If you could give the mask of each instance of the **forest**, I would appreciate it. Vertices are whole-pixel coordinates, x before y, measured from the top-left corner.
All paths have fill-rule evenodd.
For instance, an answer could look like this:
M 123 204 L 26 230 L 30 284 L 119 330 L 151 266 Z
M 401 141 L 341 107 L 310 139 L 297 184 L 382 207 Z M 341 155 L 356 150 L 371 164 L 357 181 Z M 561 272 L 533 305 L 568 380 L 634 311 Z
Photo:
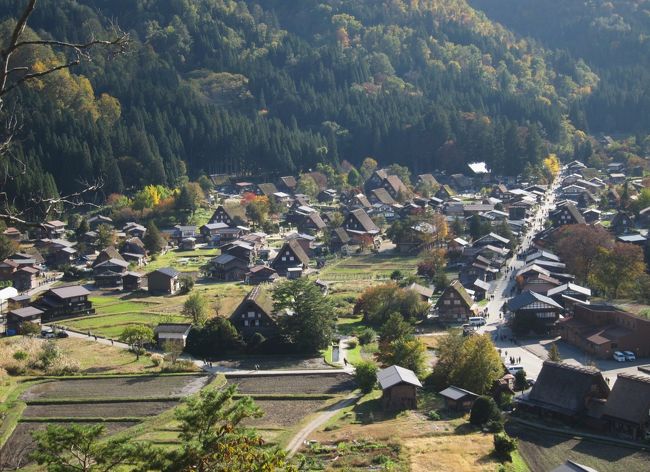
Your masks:
M 41 0 L 29 23 L 30 37 L 75 41 L 110 37 L 112 21 L 130 34 L 132 41 L 127 55 L 95 54 L 90 62 L 34 82 L 7 97 L 8 109 L 20 109 L 21 133 L 12 150 L 21 168 L 4 167 L 6 187 L 18 207 L 35 195 L 74 192 L 82 183 L 101 177 L 105 183 L 98 197 L 137 190 L 150 183 L 176 187 L 203 174 L 230 173 L 274 176 L 309 170 L 321 162 L 335 166 L 345 161 L 357 166 L 369 155 L 381 164 L 398 163 L 417 173 L 434 170 L 465 171 L 467 162 L 485 161 L 495 173 L 518 175 L 530 166 L 538 166 L 550 151 L 571 153 L 576 129 L 599 126 L 591 108 L 621 106 L 616 96 L 603 96 L 598 63 L 538 39 L 526 39 L 522 31 L 511 32 L 462 0 L 302 0 L 298 2 L 274 0 Z M 35 46 L 14 61 L 33 70 L 64 60 L 47 47 Z M 6 38 L 23 2 L 0 0 L 0 34 Z

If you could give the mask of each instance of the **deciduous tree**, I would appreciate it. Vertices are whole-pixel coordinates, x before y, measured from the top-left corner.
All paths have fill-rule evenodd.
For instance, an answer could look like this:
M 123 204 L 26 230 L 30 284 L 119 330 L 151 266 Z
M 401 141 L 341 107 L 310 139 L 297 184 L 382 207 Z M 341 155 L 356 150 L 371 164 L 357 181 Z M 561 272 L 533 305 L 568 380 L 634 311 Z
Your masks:
M 150 327 L 142 325 L 135 325 L 124 328 L 120 336 L 120 341 L 130 345 L 138 360 L 142 351 L 144 346 L 153 341 L 154 337 L 153 331 Z
M 591 272 L 593 263 L 597 256 L 600 248 L 610 248 L 613 244 L 613 238 L 605 229 L 599 226 L 579 225 L 565 225 L 558 230 L 554 240 L 554 247 L 556 252 L 566 265 L 567 271 L 575 275 L 579 283 L 586 283 Z

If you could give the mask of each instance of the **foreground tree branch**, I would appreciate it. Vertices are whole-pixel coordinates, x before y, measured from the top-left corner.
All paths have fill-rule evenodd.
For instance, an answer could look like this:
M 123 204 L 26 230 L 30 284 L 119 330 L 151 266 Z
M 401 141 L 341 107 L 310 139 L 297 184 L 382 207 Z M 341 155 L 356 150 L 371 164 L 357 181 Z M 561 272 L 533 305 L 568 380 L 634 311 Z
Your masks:
M 99 39 L 92 37 L 87 42 L 77 43 L 59 40 L 39 39 L 23 39 L 30 18 L 36 8 L 37 0 L 28 0 L 13 30 L 7 43 L 0 48 L 0 113 L 4 112 L 5 101 L 4 97 L 12 91 L 31 81 L 74 67 L 84 62 L 92 62 L 92 50 L 99 48 L 105 50 L 113 57 L 125 53 L 128 49 L 130 42 L 130 36 L 113 23 L 111 39 Z M 39 224 L 28 217 L 36 207 L 46 214 L 56 210 L 62 211 L 64 207 L 77 207 L 89 204 L 84 197 L 91 193 L 101 189 L 104 182 L 100 179 L 91 183 L 83 182 L 80 191 L 57 197 L 34 196 L 29 201 L 31 208 L 16 209 L 15 202 L 6 192 L 0 193 L 0 218 L 8 222 L 32 226 Z M 20 128 L 17 110 L 5 113 L 7 117 L 4 124 L 4 135 L 0 140 L 0 165 L 5 174 L 5 180 L 9 178 L 9 162 L 19 169 L 18 174 L 26 172 L 26 165 L 9 152 Z M 65 57 L 60 64 L 51 65 L 43 70 L 34 70 L 34 64 L 13 64 L 12 60 L 20 50 L 36 46 L 50 47 Z

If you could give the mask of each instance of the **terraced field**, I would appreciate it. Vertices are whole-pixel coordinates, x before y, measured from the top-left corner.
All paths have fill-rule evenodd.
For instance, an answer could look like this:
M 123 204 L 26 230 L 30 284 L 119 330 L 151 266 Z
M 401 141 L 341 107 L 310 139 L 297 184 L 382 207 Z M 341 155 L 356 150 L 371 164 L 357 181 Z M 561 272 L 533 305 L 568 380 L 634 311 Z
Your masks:
M 226 376 L 228 383 L 237 384 L 239 393 L 249 395 L 272 394 L 284 395 L 319 394 L 339 394 L 351 391 L 355 388 L 353 379 L 350 375 L 343 373 L 328 374 L 328 375 L 318 374 L 277 375 L 273 376 L 261 375 L 239 376 Z

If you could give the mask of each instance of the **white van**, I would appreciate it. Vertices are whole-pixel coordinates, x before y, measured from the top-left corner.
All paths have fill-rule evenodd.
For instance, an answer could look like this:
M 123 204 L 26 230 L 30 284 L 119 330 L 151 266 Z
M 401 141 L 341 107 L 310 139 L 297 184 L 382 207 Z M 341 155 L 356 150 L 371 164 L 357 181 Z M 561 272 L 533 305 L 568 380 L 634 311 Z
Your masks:
M 482 317 L 469 317 L 469 324 L 472 326 L 482 326 L 486 324 L 486 322 L 484 318 Z
M 523 371 L 524 369 L 525 368 L 521 365 L 510 365 L 512 366 L 507 366 L 507 369 L 510 374 L 515 375 L 519 371 Z

